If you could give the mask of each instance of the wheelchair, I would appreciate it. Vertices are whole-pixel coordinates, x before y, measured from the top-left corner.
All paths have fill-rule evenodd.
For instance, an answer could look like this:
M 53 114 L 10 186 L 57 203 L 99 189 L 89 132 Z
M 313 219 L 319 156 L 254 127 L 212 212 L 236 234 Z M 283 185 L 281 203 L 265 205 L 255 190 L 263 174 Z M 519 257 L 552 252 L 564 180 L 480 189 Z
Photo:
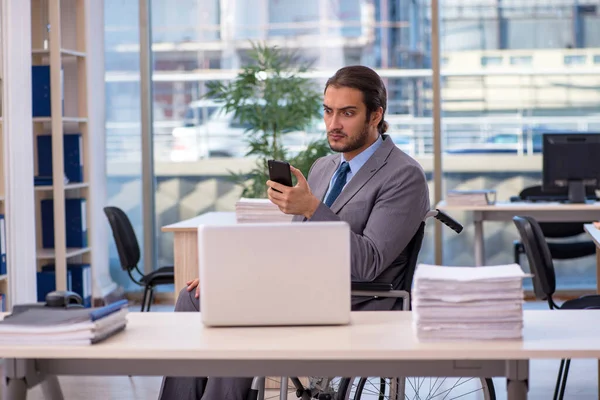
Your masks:
M 255 377 L 246 400 L 287 399 L 290 392 L 297 398 L 303 400 L 317 399 L 322 400 L 352 400 L 391 399 L 395 400 L 414 399 L 471 399 L 496 400 L 494 385 L 491 378 L 450 378 L 428 377 L 307 377 L 302 381 L 297 377 L 281 377 L 279 394 L 271 394 L 265 398 L 266 377 Z M 396 297 L 398 306 L 394 310 L 410 310 L 410 298 L 412 282 L 416 267 L 418 256 L 424 236 L 425 221 L 432 216 L 459 234 L 462 230 L 463 226 L 446 214 L 437 209 L 428 212 L 425 219 L 408 245 L 408 258 L 406 274 L 403 285 L 396 291 L 392 284 L 365 282 L 352 282 L 351 292 L 353 296 L 386 297 Z

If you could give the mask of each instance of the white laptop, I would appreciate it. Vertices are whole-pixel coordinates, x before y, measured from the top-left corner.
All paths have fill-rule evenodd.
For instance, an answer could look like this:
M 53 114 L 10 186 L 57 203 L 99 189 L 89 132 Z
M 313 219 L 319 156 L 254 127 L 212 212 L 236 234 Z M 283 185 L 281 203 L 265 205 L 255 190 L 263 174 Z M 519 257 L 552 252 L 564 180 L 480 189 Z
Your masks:
M 272 223 L 224 225 L 204 225 L 198 228 L 199 254 L 201 317 L 204 324 L 210 326 L 329 325 L 349 324 L 351 307 L 350 240 L 350 227 L 344 222 L 311 222 L 307 223 Z

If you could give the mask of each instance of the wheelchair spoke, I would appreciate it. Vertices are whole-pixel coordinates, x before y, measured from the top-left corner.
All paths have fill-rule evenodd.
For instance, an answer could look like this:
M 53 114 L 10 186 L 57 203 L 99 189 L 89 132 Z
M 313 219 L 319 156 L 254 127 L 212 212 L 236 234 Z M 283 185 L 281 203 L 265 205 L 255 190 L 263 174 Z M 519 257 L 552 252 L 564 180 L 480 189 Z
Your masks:
M 434 389 L 433 394 L 431 394 L 431 390 L 427 397 L 426 400 L 429 400 L 435 397 L 437 392 L 443 385 L 447 378 L 444 378 L 440 383 L 436 389 L 434 384 Z M 439 378 L 435 381 L 439 380 Z
M 461 383 L 461 379 L 458 379 L 456 383 L 451 387 L 448 389 L 446 389 L 440 393 L 436 393 L 438 392 L 436 391 L 433 396 L 429 397 L 429 399 L 433 399 L 443 395 L 445 394 L 445 395 L 442 400 L 445 400 L 448 395 L 451 391 L 457 387 L 462 385 L 476 378 L 469 378 L 462 382 Z M 484 388 L 480 388 L 475 390 L 475 392 L 483 389 Z M 441 387 L 441 384 L 439 388 L 438 386 L 438 391 Z
M 460 398 L 468 395 L 479 391 L 483 389 L 481 387 L 480 389 L 476 389 L 461 395 L 457 396 L 458 397 L 453 397 L 450 399 L 448 400 L 452 400 Z

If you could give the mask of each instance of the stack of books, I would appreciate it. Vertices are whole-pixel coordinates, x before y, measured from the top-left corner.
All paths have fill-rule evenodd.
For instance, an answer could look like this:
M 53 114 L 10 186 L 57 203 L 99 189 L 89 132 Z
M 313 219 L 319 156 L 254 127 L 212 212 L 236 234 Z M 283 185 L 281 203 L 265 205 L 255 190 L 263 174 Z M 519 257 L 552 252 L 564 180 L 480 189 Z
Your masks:
M 236 219 L 238 223 L 252 223 L 275 222 L 291 222 L 293 217 L 293 216 L 284 213 L 274 204 L 268 199 L 256 199 L 242 198 L 236 202 L 235 210 L 236 214 Z
M 5 317 L 0 323 L 0 342 L 4 345 L 88 345 L 100 342 L 124 330 L 127 324 L 128 303 L 125 299 L 103 307 L 95 308 L 58 308 L 34 305 L 30 306 L 15 306 L 13 313 Z
M 449 267 L 420 264 L 415 272 L 412 307 L 414 313 L 413 323 L 418 339 L 423 341 L 434 340 L 517 340 L 522 338 L 524 294 L 522 280 L 526 276 L 518 264 L 478 267 Z

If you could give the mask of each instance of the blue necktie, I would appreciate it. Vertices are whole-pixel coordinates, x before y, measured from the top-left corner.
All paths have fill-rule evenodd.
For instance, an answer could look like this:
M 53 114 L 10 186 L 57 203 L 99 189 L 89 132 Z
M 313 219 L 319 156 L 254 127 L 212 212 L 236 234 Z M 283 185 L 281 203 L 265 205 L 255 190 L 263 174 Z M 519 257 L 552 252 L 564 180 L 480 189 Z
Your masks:
M 337 176 L 335 180 L 332 188 L 325 202 L 325 203 L 329 208 L 332 205 L 341 192 L 346 183 L 347 175 L 350 170 L 350 167 L 348 163 L 344 161 L 339 168 Z

